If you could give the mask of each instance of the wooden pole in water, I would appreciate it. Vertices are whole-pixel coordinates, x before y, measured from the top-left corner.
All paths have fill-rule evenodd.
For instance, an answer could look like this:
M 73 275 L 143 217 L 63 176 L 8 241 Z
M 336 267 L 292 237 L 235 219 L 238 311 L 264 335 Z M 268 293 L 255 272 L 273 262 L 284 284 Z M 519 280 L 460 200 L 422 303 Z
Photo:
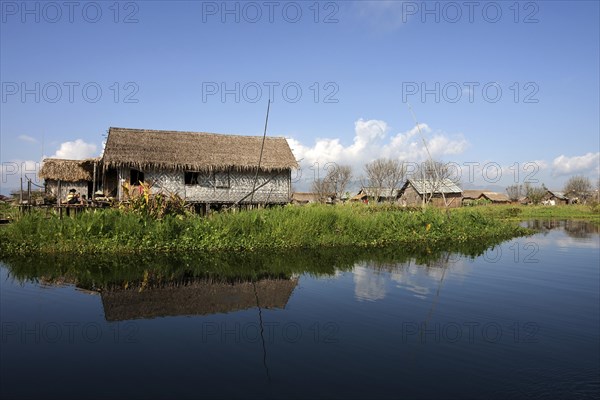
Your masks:
M 436 182 L 439 182 L 440 186 L 440 192 L 441 192 L 445 207 L 448 207 L 444 191 L 443 184 L 440 179 L 435 163 L 433 160 L 424 136 L 421 131 L 420 127 L 415 114 L 410 103 L 407 103 L 410 111 L 412 115 L 417 128 L 420 135 L 428 156 L 430 162 L 435 174 Z M 435 187 L 433 187 L 438 185 L 432 185 L 431 192 L 432 190 L 430 200 L 433 198 Z M 425 181 L 422 182 L 425 184 Z
M 59 218 L 62 218 L 61 201 L 61 180 L 58 180 L 57 187 L 57 193 L 56 200 L 59 213 Z
M 270 97 L 268 101 L 268 106 L 266 116 L 264 131 L 262 142 L 259 159 L 257 168 L 253 184 L 253 189 L 252 189 L 250 202 L 252 205 L 254 194 L 256 190 L 256 184 L 259 172 L 261 165 L 264 147 L 267 132 L 268 120 L 270 105 Z

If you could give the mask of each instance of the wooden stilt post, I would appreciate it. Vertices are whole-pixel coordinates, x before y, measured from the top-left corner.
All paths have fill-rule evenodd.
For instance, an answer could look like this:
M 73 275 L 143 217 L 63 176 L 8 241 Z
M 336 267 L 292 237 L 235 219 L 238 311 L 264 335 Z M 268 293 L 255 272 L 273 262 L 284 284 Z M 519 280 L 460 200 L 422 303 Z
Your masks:
M 59 218 L 62 219 L 61 199 L 61 180 L 58 180 L 57 187 L 56 203 L 58 208 L 59 214 Z
M 27 187 L 28 193 L 28 212 L 32 211 L 31 210 L 32 205 L 31 202 L 31 181 L 32 180 L 28 179 L 28 189 Z
M 97 168 L 97 162 L 95 161 L 94 160 L 93 173 L 92 196 L 92 200 L 96 199 L 95 198 L 96 190 L 96 186 Z

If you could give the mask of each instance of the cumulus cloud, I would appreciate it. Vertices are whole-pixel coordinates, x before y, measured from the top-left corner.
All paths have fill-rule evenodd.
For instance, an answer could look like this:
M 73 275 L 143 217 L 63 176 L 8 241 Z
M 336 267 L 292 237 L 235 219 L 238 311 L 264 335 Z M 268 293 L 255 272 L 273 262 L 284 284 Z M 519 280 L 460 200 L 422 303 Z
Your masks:
M 28 135 L 22 134 L 24 135 L 21 135 L 17 136 L 17 140 L 18 139 L 25 142 L 32 143 L 38 143 L 38 140 Z
M 600 152 L 592 153 L 591 152 L 584 155 L 578 156 L 568 157 L 564 155 L 560 155 L 554 159 L 552 164 L 553 170 L 553 175 L 556 176 L 567 175 L 577 173 L 600 172 Z
M 421 162 L 428 159 L 427 152 L 420 137 L 416 126 L 407 131 L 389 135 L 390 128 L 385 121 L 360 119 L 355 122 L 353 142 L 345 147 L 339 139 L 322 138 L 317 140 L 312 146 L 303 144 L 297 139 L 289 138 L 288 141 L 296 159 L 300 160 L 301 168 L 310 168 L 317 163 L 321 166 L 328 162 L 350 165 L 355 173 L 359 173 L 365 164 L 375 159 L 383 157 L 396 159 L 409 162 Z M 418 126 L 426 137 L 428 147 L 433 159 L 439 159 L 449 155 L 461 154 L 467 147 L 468 143 L 462 135 L 451 136 L 441 131 L 434 132 L 427 124 L 423 123 Z
M 55 154 L 51 156 L 52 158 L 69 159 L 84 159 L 98 156 L 97 145 L 95 144 L 86 142 L 81 139 L 78 139 L 74 141 L 63 142 L 58 149 Z

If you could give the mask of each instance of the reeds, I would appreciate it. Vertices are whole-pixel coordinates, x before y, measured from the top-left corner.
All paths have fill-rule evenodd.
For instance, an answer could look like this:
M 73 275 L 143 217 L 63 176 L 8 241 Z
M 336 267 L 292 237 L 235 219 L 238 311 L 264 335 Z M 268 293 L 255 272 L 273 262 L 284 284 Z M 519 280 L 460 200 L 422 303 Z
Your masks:
M 532 232 L 477 208 L 448 211 L 434 208 L 411 210 L 394 207 L 363 206 L 359 204 L 340 206 L 310 205 L 301 207 L 291 206 L 231 213 L 216 213 L 207 218 L 189 214 L 165 215 L 159 219 L 141 213 L 114 209 L 83 212 L 72 218 L 45 217 L 40 213 L 33 212 L 0 231 L 0 254 L 59 253 L 113 253 L 250 251 L 301 248 L 344 247 L 448 247 L 448 250 L 466 243 L 504 240 Z

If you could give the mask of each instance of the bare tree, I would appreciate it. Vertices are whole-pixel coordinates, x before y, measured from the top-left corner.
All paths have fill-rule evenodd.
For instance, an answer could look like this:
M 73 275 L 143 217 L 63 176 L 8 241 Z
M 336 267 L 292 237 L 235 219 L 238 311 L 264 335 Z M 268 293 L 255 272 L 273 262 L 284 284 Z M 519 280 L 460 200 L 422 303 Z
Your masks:
M 523 186 L 521 185 L 516 184 L 514 185 L 508 186 L 506 189 L 509 199 L 514 202 L 519 200 L 523 197 L 524 191 Z
M 385 164 L 385 168 L 387 171 L 384 181 L 385 187 L 389 189 L 390 193 L 386 194 L 391 198 L 395 197 L 395 193 L 400 187 L 406 178 L 406 173 L 407 169 L 404 163 L 396 159 L 388 159 Z
M 590 194 L 592 187 L 590 180 L 588 178 L 581 175 L 570 177 L 566 183 L 564 189 L 565 194 L 570 193 L 574 194 L 585 203 Z
M 424 200 L 426 203 L 430 202 L 436 193 L 441 193 L 445 203 L 446 202 L 445 195 L 443 191 L 444 182 L 448 180 L 456 184 L 460 184 L 460 175 L 457 170 L 458 165 L 454 163 L 445 163 L 440 161 L 431 160 L 421 163 L 412 175 L 413 178 L 427 182 L 426 187 L 427 192 L 425 193 Z
M 334 194 L 338 199 L 342 197 L 349 183 L 352 178 L 352 170 L 350 166 L 346 165 L 340 165 L 334 164 L 327 168 L 327 174 L 324 180 L 329 183 L 330 189 L 330 193 Z
M 385 184 L 386 175 L 387 173 L 385 165 L 386 159 L 377 159 L 366 164 L 364 168 L 366 175 L 366 180 L 362 182 L 362 186 L 371 188 L 376 201 L 380 196 Z
M 526 182 L 524 186 L 526 196 L 532 203 L 536 205 L 540 203 L 548 191 L 548 190 L 543 183 L 541 187 L 535 187 Z
M 434 161 L 426 161 L 420 164 L 416 170 L 412 175 L 415 179 L 423 179 L 431 181 L 441 181 L 448 179 L 457 184 L 460 183 L 459 175 L 456 170 L 456 163 L 445 163 L 441 161 Z
M 366 181 L 363 181 L 363 186 L 369 187 L 373 190 L 373 194 L 376 199 L 383 196 L 390 197 L 394 197 L 395 192 L 406 177 L 406 167 L 404 163 L 396 159 L 391 159 L 379 158 L 365 165 Z
M 325 178 L 317 179 L 313 182 L 312 187 L 312 192 L 318 195 L 318 201 L 323 203 L 326 202 L 328 197 L 332 196 L 333 192 L 333 187 L 331 181 Z

